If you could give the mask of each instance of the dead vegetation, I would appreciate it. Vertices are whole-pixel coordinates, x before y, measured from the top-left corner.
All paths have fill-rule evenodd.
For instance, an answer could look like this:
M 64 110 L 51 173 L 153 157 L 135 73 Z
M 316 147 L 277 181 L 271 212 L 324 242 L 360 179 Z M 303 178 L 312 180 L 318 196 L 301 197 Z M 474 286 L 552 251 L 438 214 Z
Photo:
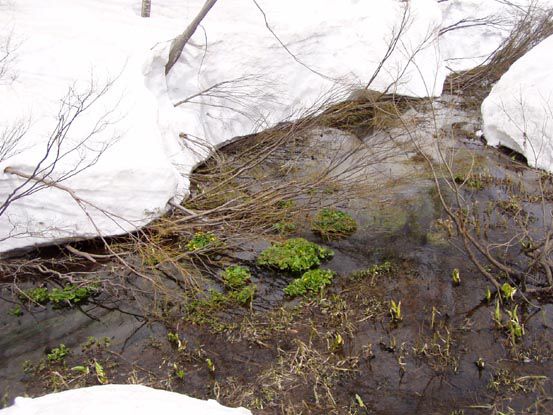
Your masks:
M 488 94 L 492 87 L 514 62 L 543 40 L 553 34 L 553 10 L 542 7 L 539 2 L 533 2 L 525 9 L 516 8 L 512 5 L 513 13 L 519 15 L 518 19 L 510 33 L 494 52 L 478 66 L 470 70 L 458 73 L 453 73 L 446 79 L 444 90 L 457 94 L 461 93 L 465 97 L 472 96 L 471 102 L 476 100 L 475 105 L 479 105 Z

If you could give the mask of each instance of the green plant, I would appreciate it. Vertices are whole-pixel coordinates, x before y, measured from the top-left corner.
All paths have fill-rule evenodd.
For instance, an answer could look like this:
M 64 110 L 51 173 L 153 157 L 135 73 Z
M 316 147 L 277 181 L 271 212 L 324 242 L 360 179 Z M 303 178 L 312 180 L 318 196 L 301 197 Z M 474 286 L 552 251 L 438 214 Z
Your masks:
M 257 265 L 274 267 L 283 271 L 299 272 L 307 270 L 320 264 L 322 260 L 332 257 L 334 253 L 330 249 L 322 247 L 314 243 L 301 238 L 291 238 L 282 243 L 275 244 L 261 252 L 257 259 Z
M 331 284 L 333 278 L 335 274 L 332 270 L 316 269 L 314 270 L 310 270 L 306 272 L 299 278 L 291 282 L 284 290 L 286 294 L 292 297 L 320 292 L 319 291 L 325 286 Z
M 181 368 L 175 363 L 173 363 L 173 370 L 175 375 L 178 379 L 183 380 L 185 377 L 185 371 Z
M 247 268 L 242 266 L 237 265 L 229 267 L 224 270 L 222 275 L 224 283 L 227 287 L 233 290 L 238 289 L 244 286 L 249 281 L 251 277 L 251 273 Z
M 190 313 L 195 313 L 204 311 L 207 312 L 212 312 L 218 310 L 222 306 L 228 303 L 228 299 L 226 295 L 222 293 L 215 290 L 209 290 L 208 296 L 205 298 L 196 299 L 187 304 L 187 311 Z
M 393 300 L 391 300 L 390 303 L 389 312 L 393 322 L 396 323 L 402 321 L 403 318 L 401 308 L 401 301 L 397 302 L 397 303 Z
M 226 324 L 221 322 L 217 315 L 218 312 L 228 305 L 231 300 L 228 296 L 215 290 L 209 290 L 208 295 L 203 298 L 196 298 L 189 301 L 186 306 L 186 313 L 184 318 L 191 323 L 201 325 L 207 325 L 215 332 L 220 332 L 228 328 Z
M 517 289 L 513 287 L 508 283 L 504 283 L 501 287 L 502 294 L 504 299 L 507 300 L 513 300 L 515 294 L 517 290 Z
M 239 290 L 233 291 L 229 293 L 229 297 L 231 298 L 241 305 L 245 305 L 250 304 L 253 300 L 254 295 L 256 291 L 256 285 L 252 284 L 246 286 Z
M 13 307 L 13 308 L 9 310 L 9 314 L 15 317 L 19 317 L 23 315 L 23 311 L 22 311 L 20 306 L 18 305 L 17 305 Z
M 142 261 L 144 265 L 150 267 L 154 267 L 164 262 L 166 258 L 166 253 L 160 247 L 149 246 L 141 252 Z
M 168 331 L 167 337 L 169 342 L 175 346 L 179 352 L 183 351 L 187 348 L 187 343 L 182 341 L 177 333 L 169 332 Z
M 485 301 L 488 303 L 490 303 L 492 298 L 492 294 L 490 288 L 488 287 L 486 287 L 485 297 Z
M 493 315 L 493 321 L 496 323 L 497 327 L 502 327 L 502 313 L 500 307 L 499 300 L 496 301 L 494 312 Z
M 79 366 L 75 366 L 70 369 L 72 371 L 77 372 L 84 375 L 88 375 L 90 372 L 90 368 L 87 366 L 81 365 L 77 365 Z
M 343 337 L 338 333 L 333 337 L 331 342 L 329 342 L 328 349 L 333 353 L 343 350 L 344 345 L 345 343 Z
M 277 208 L 285 210 L 289 210 L 295 207 L 296 204 L 294 200 L 289 200 L 281 200 L 277 202 Z
M 459 269 L 455 268 L 452 273 L 452 279 L 453 285 L 457 286 L 460 285 L 461 282 Z
M 516 197 L 512 196 L 507 200 L 501 200 L 497 202 L 497 206 L 502 210 L 506 212 L 511 214 L 516 215 L 522 211 L 522 209 L 521 205 L 519 201 Z
M 47 355 L 47 359 L 52 362 L 58 362 L 62 361 L 69 355 L 70 351 L 64 344 L 60 344 L 59 346 L 52 349 Z
M 97 339 L 97 338 L 93 336 L 88 336 L 86 342 L 85 342 L 81 344 L 81 348 L 82 352 L 85 352 L 90 351 L 94 348 L 98 349 L 105 349 L 109 347 L 111 342 L 110 338 L 108 337 L 104 337 L 101 339 Z
M 354 233 L 357 229 L 357 225 L 354 219 L 348 214 L 342 211 L 328 208 L 324 208 L 316 214 L 312 221 L 312 231 L 319 234 L 324 238 L 329 239 L 345 237 Z
M 297 228 L 296 224 L 290 221 L 283 220 L 278 222 L 273 225 L 273 228 L 279 233 L 283 235 L 286 234 L 290 234 L 295 232 Z
M 190 241 L 186 245 L 186 249 L 191 252 L 202 250 L 208 248 L 212 248 L 221 247 L 222 243 L 217 236 L 210 232 L 196 232 Z
M 19 298 L 23 300 L 28 300 L 35 303 L 40 304 L 46 304 L 49 300 L 48 293 L 48 289 L 44 287 L 37 287 L 25 291 L 19 294 Z
M 509 320 L 506 327 L 511 341 L 513 344 L 524 335 L 524 326 L 520 322 L 518 315 L 518 305 L 515 305 L 513 309 L 506 311 L 509 317 Z
M 371 265 L 369 268 L 352 272 L 349 276 L 349 278 L 356 281 L 364 279 L 369 278 L 373 279 L 379 276 L 390 274 L 394 268 L 392 262 L 386 260 L 384 263 Z
M 71 305 L 78 304 L 84 302 L 98 291 L 97 287 L 93 286 L 83 286 L 81 287 L 70 284 L 63 287 L 63 289 L 53 288 L 48 294 L 48 299 L 55 305 L 60 305 L 64 304 Z
M 454 178 L 454 180 L 457 184 L 464 185 L 465 185 L 470 188 L 477 190 L 482 190 L 484 187 L 482 180 L 469 176 L 470 177 L 466 177 L 460 174 L 456 174 Z
M 32 374 L 35 370 L 35 365 L 29 360 L 25 360 L 22 364 L 22 369 L 25 374 Z
M 356 402 L 360 408 L 366 409 L 366 406 L 363 400 L 360 396 L 361 395 L 355 394 L 355 398 Z
M 44 305 L 50 302 L 59 307 L 64 305 L 71 306 L 87 301 L 92 296 L 98 293 L 99 289 L 96 285 L 81 286 L 77 286 L 73 284 L 69 284 L 61 288 L 53 288 L 49 290 L 45 287 L 39 287 L 24 291 L 18 296 L 23 300 L 28 300 L 35 303 Z
M 215 366 L 215 365 L 211 359 L 210 358 L 206 358 L 206 361 L 207 367 L 210 373 L 214 373 L 216 369 Z
M 94 366 L 96 374 L 96 377 L 99 383 L 103 385 L 103 384 L 107 384 L 109 381 L 103 367 L 98 361 L 94 360 Z

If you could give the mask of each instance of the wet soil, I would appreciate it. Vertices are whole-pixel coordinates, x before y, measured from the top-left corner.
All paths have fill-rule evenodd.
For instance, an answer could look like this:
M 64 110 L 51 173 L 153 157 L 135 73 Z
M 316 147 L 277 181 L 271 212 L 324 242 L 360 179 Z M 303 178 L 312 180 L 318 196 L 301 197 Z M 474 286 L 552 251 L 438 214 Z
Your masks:
M 0 388 L 6 405 L 18 394 L 35 396 L 57 390 L 101 383 L 141 383 L 205 398 L 215 398 L 230 406 L 245 406 L 257 414 L 445 414 L 553 413 L 553 305 L 549 299 L 520 304 L 520 314 L 526 333 L 515 343 L 493 321 L 495 303 L 484 300 L 488 284 L 436 221 L 444 216 L 430 176 L 416 150 L 405 145 L 401 156 L 378 168 L 387 173 L 379 194 L 366 198 L 354 194 L 349 198 L 337 197 L 329 191 L 321 202 L 349 212 L 357 220 L 358 230 L 346 240 L 326 241 L 309 231 L 308 220 L 298 224 L 295 234 L 331 248 L 336 255 L 322 266 L 338 273 L 332 285 L 316 297 L 289 300 L 282 291 L 294 276 L 256 267 L 251 250 L 259 252 L 269 241 L 251 241 L 248 251 L 228 253 L 238 262 L 251 268 L 257 291 L 251 307 L 232 305 L 209 309 L 199 324 L 180 318 L 181 308 L 168 303 L 152 314 L 120 292 L 105 292 L 78 307 L 57 308 L 22 304 L 22 316 L 13 315 L 14 308 L 19 301 L 13 283 L 2 285 L 0 308 Z M 475 139 L 476 122 L 471 114 L 461 113 L 442 120 L 457 150 L 459 166 L 475 164 L 484 169 L 489 179 L 484 187 L 466 194 L 481 204 L 508 196 L 504 178 L 509 177 L 531 190 L 539 174 Z M 323 150 L 334 136 L 346 141 L 360 139 L 334 130 L 313 133 L 312 140 L 320 139 Z M 73 352 L 61 362 L 49 361 L 46 354 L 63 342 Z M 298 163 L 299 172 L 324 164 L 327 151 Z M 390 301 L 401 302 L 402 321 L 393 322 L 389 312 Z M 36 279 L 16 282 L 20 290 L 38 284 Z M 390 262 L 391 270 L 367 271 L 371 266 Z M 452 284 L 452 270 L 460 270 L 461 284 Z M 529 203 L 524 206 L 540 217 L 540 208 Z M 236 144 L 221 151 L 238 152 Z

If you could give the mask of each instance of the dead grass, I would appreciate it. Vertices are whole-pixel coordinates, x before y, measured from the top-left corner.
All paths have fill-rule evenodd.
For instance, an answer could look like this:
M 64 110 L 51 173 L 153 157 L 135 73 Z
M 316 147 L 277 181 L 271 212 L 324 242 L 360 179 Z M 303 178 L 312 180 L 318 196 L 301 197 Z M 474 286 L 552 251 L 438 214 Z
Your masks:
M 470 70 L 459 73 L 453 73 L 445 80 L 444 89 L 453 93 L 460 92 L 466 97 L 473 97 L 472 101 L 478 106 L 488 94 L 494 83 L 509 69 L 512 64 L 540 42 L 553 34 L 553 9 L 543 9 L 537 3 L 532 3 L 517 22 L 506 39 L 501 44 L 482 64 Z

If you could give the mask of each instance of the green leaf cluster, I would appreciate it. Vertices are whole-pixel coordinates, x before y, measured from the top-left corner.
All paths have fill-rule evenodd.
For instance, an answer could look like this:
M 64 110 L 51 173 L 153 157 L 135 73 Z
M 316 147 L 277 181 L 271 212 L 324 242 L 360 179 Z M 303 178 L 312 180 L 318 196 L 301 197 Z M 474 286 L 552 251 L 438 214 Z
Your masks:
M 273 267 L 283 271 L 298 272 L 302 272 L 319 265 L 322 260 L 332 257 L 334 254 L 332 250 L 318 245 L 302 238 L 291 238 L 282 243 L 275 244 L 261 252 L 257 259 L 257 265 Z
M 357 225 L 354 219 L 347 213 L 339 210 L 328 208 L 324 208 L 316 214 L 312 221 L 312 231 L 319 234 L 324 238 L 331 239 L 343 238 L 352 234 L 356 231 Z
M 45 287 L 38 287 L 27 290 L 20 294 L 19 297 L 22 301 L 30 301 L 34 303 L 43 305 L 50 302 L 59 307 L 64 305 L 71 306 L 85 302 L 92 296 L 98 293 L 98 287 L 94 285 L 88 286 L 77 286 L 72 284 L 68 284 L 62 288 L 53 288 L 49 290 Z
M 251 284 L 247 285 L 251 278 L 251 274 L 248 268 L 238 265 L 237 265 L 226 268 L 223 272 L 223 281 L 225 285 L 229 290 L 228 297 L 241 305 L 246 305 L 251 303 L 257 288 L 255 284 Z
M 249 281 L 251 277 L 251 272 L 245 267 L 236 265 L 227 268 L 224 270 L 222 275 L 224 283 L 228 288 L 234 290 L 243 287 Z
M 91 296 L 97 292 L 97 288 L 95 287 L 85 286 L 79 287 L 72 285 L 67 285 L 62 289 L 54 288 L 49 292 L 48 296 L 50 301 L 55 305 L 68 304 L 72 305 L 77 304 L 84 302 Z
M 229 293 L 228 296 L 239 304 L 243 306 L 250 304 L 252 302 L 257 288 L 255 284 L 250 284 L 238 290 L 234 290 Z
M 64 360 L 65 357 L 69 355 L 70 351 L 64 344 L 60 344 L 59 346 L 52 349 L 47 355 L 47 359 L 52 362 L 58 362 Z
M 29 300 L 35 303 L 40 304 L 45 304 L 49 302 L 49 296 L 48 289 L 44 287 L 37 287 L 25 291 L 18 296 L 22 300 Z
M 284 290 L 286 294 L 292 297 L 309 294 L 314 294 L 319 292 L 324 286 L 330 285 L 335 274 L 332 270 L 324 269 L 317 269 L 313 270 L 310 270 L 306 272 L 300 277 L 291 282 Z
M 196 232 L 190 241 L 186 245 L 186 249 L 191 252 L 202 250 L 208 248 L 212 248 L 221 247 L 222 243 L 217 236 L 210 232 Z

